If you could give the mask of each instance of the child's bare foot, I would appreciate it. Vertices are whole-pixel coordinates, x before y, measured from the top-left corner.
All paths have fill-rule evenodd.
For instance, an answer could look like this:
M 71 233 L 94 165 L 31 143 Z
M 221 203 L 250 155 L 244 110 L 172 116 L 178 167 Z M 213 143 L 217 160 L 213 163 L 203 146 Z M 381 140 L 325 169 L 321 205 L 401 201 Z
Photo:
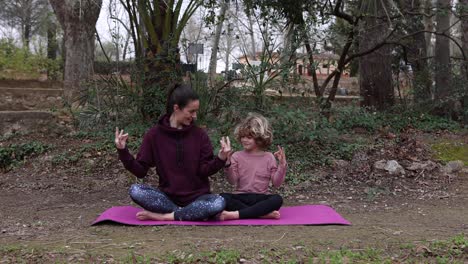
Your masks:
M 281 216 L 279 211 L 273 211 L 270 213 L 265 215 L 260 217 L 260 218 L 267 219 L 280 219 Z
M 150 220 L 165 221 L 169 221 L 174 220 L 174 213 L 162 214 L 151 212 L 144 210 L 146 211 L 141 211 L 136 214 L 137 219 L 144 221 L 145 220 Z
M 222 211 L 219 216 L 219 220 L 221 221 L 230 220 L 234 220 L 239 219 L 239 212 L 237 211 Z

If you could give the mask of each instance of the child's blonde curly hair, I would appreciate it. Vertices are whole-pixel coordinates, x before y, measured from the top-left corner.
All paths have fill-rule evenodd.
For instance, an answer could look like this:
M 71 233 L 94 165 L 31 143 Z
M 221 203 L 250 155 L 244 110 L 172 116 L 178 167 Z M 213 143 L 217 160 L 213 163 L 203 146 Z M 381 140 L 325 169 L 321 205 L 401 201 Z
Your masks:
M 257 145 L 260 149 L 265 150 L 271 145 L 273 139 L 273 135 L 270 123 L 265 117 L 259 114 L 253 113 L 249 113 L 247 117 L 236 126 L 234 133 L 236 139 L 240 142 L 242 137 L 252 137 L 255 141 Z

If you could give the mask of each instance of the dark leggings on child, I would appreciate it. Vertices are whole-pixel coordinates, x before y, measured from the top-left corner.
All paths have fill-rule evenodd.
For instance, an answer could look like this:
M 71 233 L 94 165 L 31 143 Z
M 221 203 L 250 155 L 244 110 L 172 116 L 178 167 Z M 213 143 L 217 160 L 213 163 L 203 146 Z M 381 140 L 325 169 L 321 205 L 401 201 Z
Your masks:
M 225 206 L 225 200 L 220 195 L 212 194 L 206 194 L 199 197 L 194 201 L 185 207 L 180 207 L 170 200 L 170 198 L 163 192 L 156 188 L 143 184 L 133 184 L 129 190 L 129 194 L 133 201 L 148 211 L 164 214 L 174 212 L 174 220 L 189 221 L 204 220 L 213 217 L 224 210 Z
M 239 211 L 239 219 L 245 219 L 258 218 L 272 212 L 272 211 L 279 210 L 282 205 L 283 201 L 281 196 L 277 194 L 267 194 L 245 193 L 238 194 L 226 193 L 219 194 L 224 198 L 226 202 L 226 206 L 225 210 L 230 211 Z

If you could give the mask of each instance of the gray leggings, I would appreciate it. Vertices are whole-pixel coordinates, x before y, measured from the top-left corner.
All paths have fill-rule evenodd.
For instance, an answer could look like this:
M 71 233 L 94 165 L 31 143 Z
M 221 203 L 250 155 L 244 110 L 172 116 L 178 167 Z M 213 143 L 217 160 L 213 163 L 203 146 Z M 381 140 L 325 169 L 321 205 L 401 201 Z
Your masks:
M 213 217 L 224 210 L 226 203 L 222 196 L 214 194 L 206 194 L 199 197 L 194 201 L 185 207 L 180 207 L 170 200 L 170 198 L 164 193 L 158 189 L 144 184 L 133 184 L 129 190 L 129 194 L 133 201 L 146 210 L 157 213 L 170 213 L 174 212 L 174 219 L 182 221 L 190 221 L 205 220 Z

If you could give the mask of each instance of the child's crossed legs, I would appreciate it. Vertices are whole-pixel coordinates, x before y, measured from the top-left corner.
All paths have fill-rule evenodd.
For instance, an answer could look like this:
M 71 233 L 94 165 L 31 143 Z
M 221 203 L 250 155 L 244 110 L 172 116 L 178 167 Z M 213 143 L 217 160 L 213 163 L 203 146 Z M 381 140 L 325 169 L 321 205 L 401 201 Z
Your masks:
M 282 205 L 283 201 L 282 197 L 277 194 L 268 194 L 246 193 L 239 194 L 223 193 L 220 195 L 225 199 L 226 203 L 225 211 L 223 211 L 220 217 L 221 220 L 240 219 L 267 218 L 279 219 L 280 215 L 278 211 Z

